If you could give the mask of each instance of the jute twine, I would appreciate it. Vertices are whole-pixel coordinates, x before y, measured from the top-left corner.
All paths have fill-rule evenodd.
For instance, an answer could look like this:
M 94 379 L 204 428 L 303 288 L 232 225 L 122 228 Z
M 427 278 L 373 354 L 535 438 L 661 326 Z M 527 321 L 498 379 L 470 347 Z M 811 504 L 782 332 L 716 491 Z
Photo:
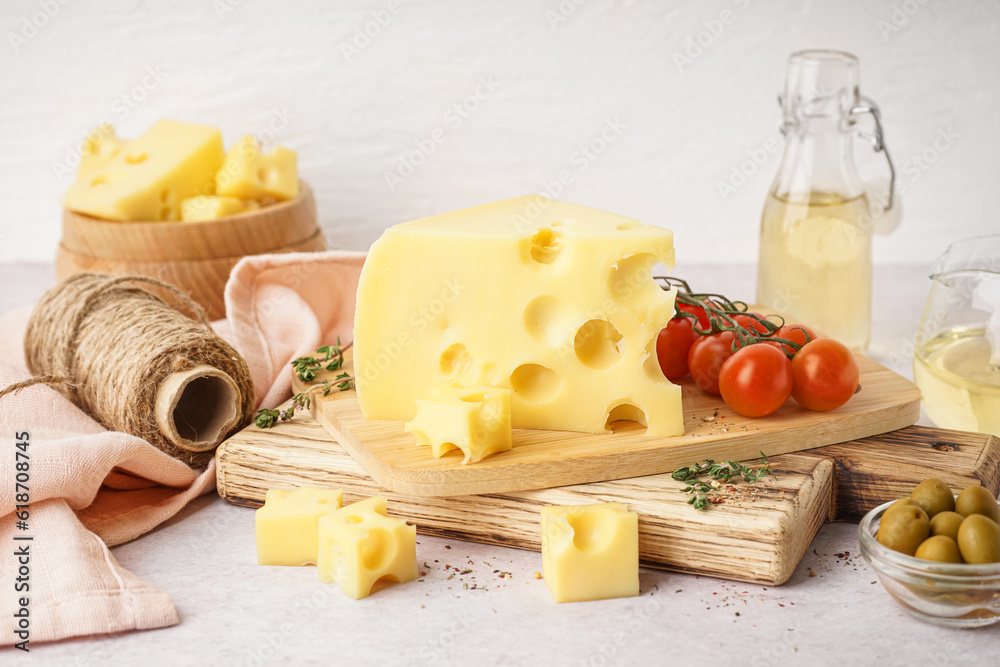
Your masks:
M 158 428 L 154 407 L 157 390 L 166 377 L 202 365 L 212 366 L 230 377 L 238 388 L 241 419 L 233 431 L 248 424 L 253 414 L 254 390 L 247 364 L 234 348 L 210 330 L 203 310 L 178 288 L 145 276 L 114 276 L 98 273 L 83 273 L 70 277 L 44 295 L 31 314 L 24 338 L 25 358 L 33 378 L 2 389 L 0 397 L 38 383 L 51 385 L 108 428 L 141 437 L 163 451 L 194 466 L 205 466 L 215 453 L 211 451 L 189 451 L 170 442 Z M 197 320 L 189 318 L 140 285 L 145 283 L 168 291 L 197 316 Z

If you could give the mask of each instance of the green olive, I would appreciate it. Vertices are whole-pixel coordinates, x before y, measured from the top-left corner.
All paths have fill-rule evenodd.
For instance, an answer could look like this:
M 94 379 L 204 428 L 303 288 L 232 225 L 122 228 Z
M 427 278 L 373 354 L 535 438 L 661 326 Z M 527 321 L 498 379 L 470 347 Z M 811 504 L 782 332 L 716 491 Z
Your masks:
M 928 538 L 922 542 L 915 552 L 915 556 L 922 559 L 941 562 L 954 563 L 962 563 L 962 557 L 958 545 L 952 538 L 942 535 L 936 535 Z
M 891 513 L 887 512 L 883 514 L 879 529 L 876 537 L 877 541 L 890 548 L 909 555 L 913 556 L 920 545 L 930 534 L 929 519 L 924 511 L 916 505 L 908 504 L 897 509 Z
M 960 493 L 956 501 L 955 511 L 967 517 L 976 514 L 984 515 L 996 522 L 1000 520 L 1000 507 L 990 491 L 981 486 L 970 486 Z
M 1000 526 L 993 520 L 981 514 L 974 514 L 969 516 L 963 521 L 958 534 L 958 545 L 963 558 L 968 563 L 989 563 L 1000 562 Z
M 936 536 L 940 535 L 949 537 L 953 540 L 957 541 L 958 533 L 959 528 L 965 517 L 953 511 L 944 511 L 935 515 L 930 521 L 930 531 L 932 536 Z
M 946 483 L 939 479 L 928 479 L 917 485 L 911 493 L 911 500 L 926 512 L 929 518 L 933 518 L 937 514 L 944 511 L 955 511 L 955 501 L 953 493 Z
M 887 508 L 883 514 L 883 519 L 890 514 L 901 508 L 914 505 L 913 501 L 909 498 L 902 498 L 895 501 Z

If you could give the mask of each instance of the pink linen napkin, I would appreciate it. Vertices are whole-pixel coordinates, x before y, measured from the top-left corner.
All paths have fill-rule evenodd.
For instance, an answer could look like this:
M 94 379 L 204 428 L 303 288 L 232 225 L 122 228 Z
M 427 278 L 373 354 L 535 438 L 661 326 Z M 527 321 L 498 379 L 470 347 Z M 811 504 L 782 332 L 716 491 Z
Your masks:
M 18 644 L 20 597 L 27 598 L 30 643 L 84 635 L 163 627 L 178 623 L 178 615 L 168 595 L 134 576 L 117 564 L 109 548 L 139 537 L 176 514 L 189 500 L 215 489 L 215 461 L 204 470 L 195 470 L 136 437 L 107 430 L 51 388 L 37 385 L 0 401 L 0 572 L 16 573 L 26 558 L 28 590 L 17 592 L 12 584 L 0 587 L 0 629 L 4 645 Z M 233 270 L 225 293 L 228 318 L 212 326 L 241 353 L 250 365 L 259 404 L 272 408 L 290 395 L 289 361 L 339 337 L 345 342 L 351 339 L 356 289 L 365 253 L 334 251 L 246 257 Z M 25 378 L 23 355 L 19 351 L 27 312 L 20 309 L 0 319 L 0 387 Z M 27 472 L 28 503 L 14 484 L 18 472 Z M 18 434 L 28 433 L 25 459 L 16 457 Z M 26 519 L 20 520 L 18 504 L 28 504 Z M 15 550 L 27 548 L 28 556 L 15 556 Z

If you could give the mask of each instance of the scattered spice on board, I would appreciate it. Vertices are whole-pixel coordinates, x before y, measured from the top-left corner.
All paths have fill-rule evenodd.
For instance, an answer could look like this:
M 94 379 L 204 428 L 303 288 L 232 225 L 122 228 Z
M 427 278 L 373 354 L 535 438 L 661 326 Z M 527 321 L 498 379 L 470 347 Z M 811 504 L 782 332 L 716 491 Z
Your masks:
M 776 478 L 769 464 L 768 457 L 761 450 L 762 464 L 755 466 L 749 466 L 731 460 L 719 462 L 710 459 L 677 469 L 672 474 L 672 479 L 689 484 L 680 491 L 691 495 L 688 501 L 696 510 L 705 510 L 712 504 L 722 504 L 726 501 L 717 492 L 723 482 L 728 483 L 741 479 L 748 484 L 753 484 L 766 477 Z M 704 476 L 710 477 L 709 482 L 699 478 Z M 730 485 L 731 489 L 735 490 L 734 486 Z

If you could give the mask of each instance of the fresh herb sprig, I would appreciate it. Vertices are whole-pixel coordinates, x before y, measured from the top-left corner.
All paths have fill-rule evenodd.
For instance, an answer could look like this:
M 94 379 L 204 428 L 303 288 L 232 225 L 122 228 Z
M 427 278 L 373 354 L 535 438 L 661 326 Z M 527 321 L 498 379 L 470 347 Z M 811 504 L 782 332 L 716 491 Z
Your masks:
M 302 392 L 294 395 L 291 405 L 284 410 L 274 409 L 263 409 L 259 410 L 255 418 L 255 424 L 260 428 L 270 428 L 276 425 L 277 421 L 286 421 L 290 420 L 294 417 L 296 410 L 305 409 L 310 408 L 311 400 L 306 392 Z
M 316 379 L 317 372 L 340 370 L 344 365 L 344 352 L 351 348 L 352 342 L 342 347 L 338 337 L 335 345 L 323 345 L 317 349 L 317 354 L 323 357 L 312 355 L 300 357 L 290 362 L 293 370 L 302 382 L 311 382 Z
M 314 389 L 327 396 L 333 391 L 348 391 L 354 387 L 355 379 L 348 372 L 342 372 L 334 377 L 332 381 L 326 378 L 294 396 L 291 404 L 285 410 L 273 409 L 261 409 L 257 412 L 254 422 L 260 428 L 271 428 L 281 421 L 287 421 L 293 418 L 297 410 L 309 408 L 312 402 L 308 394 Z M 344 362 L 344 352 L 351 347 L 351 342 L 341 348 L 339 337 L 335 345 L 324 345 L 317 349 L 317 356 L 303 356 L 292 361 L 291 366 L 301 381 L 308 382 L 315 380 L 318 372 L 342 370 Z
M 753 484 L 766 477 L 776 478 L 770 466 L 767 455 L 761 451 L 762 464 L 757 466 L 749 466 L 730 460 L 719 462 L 710 459 L 677 469 L 672 474 L 672 479 L 689 484 L 680 491 L 691 494 L 688 503 L 698 510 L 705 510 L 712 504 L 717 504 L 719 497 L 714 493 L 722 483 L 729 483 L 736 479 L 741 479 L 748 484 Z M 700 478 L 706 476 L 715 482 L 713 483 Z

